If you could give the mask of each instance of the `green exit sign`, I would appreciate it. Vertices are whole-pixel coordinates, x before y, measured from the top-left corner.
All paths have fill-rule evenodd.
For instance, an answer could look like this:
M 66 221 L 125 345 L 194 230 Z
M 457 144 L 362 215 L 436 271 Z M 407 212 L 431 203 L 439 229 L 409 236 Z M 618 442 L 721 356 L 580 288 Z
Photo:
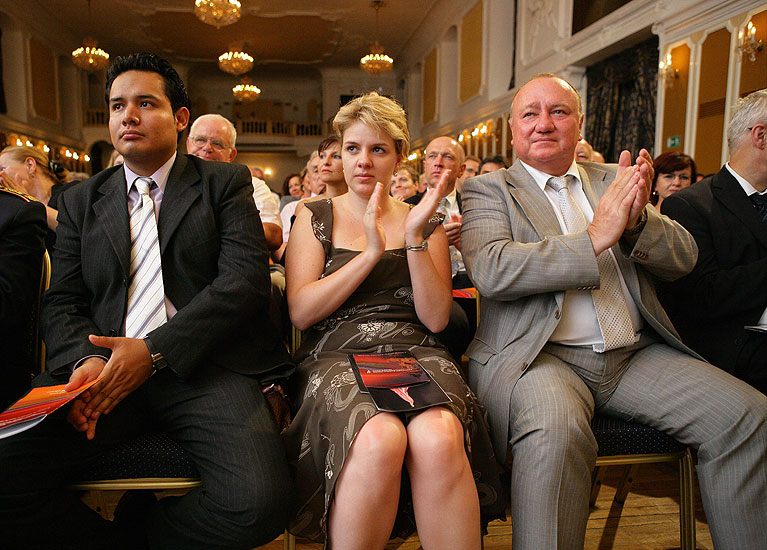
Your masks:
M 666 147 L 668 148 L 679 147 L 681 142 L 681 136 L 670 136 L 667 138 Z

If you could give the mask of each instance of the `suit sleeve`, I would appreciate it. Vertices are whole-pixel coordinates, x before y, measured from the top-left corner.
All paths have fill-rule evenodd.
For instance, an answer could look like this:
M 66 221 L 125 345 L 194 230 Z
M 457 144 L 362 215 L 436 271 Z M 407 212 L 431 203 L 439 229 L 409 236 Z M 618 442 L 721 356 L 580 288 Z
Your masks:
M 41 273 L 41 263 L 44 251 L 44 240 L 47 229 L 44 206 L 37 202 L 26 203 L 19 198 L 11 198 L 12 201 L 18 201 L 20 207 L 11 218 L 4 221 L 0 226 L 0 258 L 2 258 L 2 267 L 0 271 L 0 318 L 5 325 L 22 324 L 29 318 L 30 309 L 36 301 Z
M 675 280 L 689 273 L 695 265 L 698 254 L 698 247 L 694 238 L 683 226 L 673 220 L 661 215 L 653 206 L 649 205 L 644 208 L 647 216 L 646 224 L 633 246 L 628 245 L 627 239 L 623 238 L 619 241 L 622 251 L 634 262 L 641 265 L 651 273 L 662 280 Z
M 698 209 L 688 198 L 674 194 L 663 201 L 662 206 L 663 213 L 678 221 L 691 233 L 697 243 L 699 252 L 697 263 L 689 275 L 678 281 L 673 287 L 672 292 L 681 293 L 684 301 L 691 310 L 690 314 L 704 318 L 709 318 L 734 315 L 753 310 L 755 303 L 767 304 L 767 257 L 751 263 L 728 267 L 719 264 L 715 253 L 713 242 L 715 236 L 705 214 Z
M 467 180 L 462 191 L 463 213 L 461 237 L 463 258 L 470 276 L 481 295 L 498 300 L 514 300 L 530 295 L 591 287 L 599 284 L 599 272 L 592 244 L 586 232 L 550 237 L 532 242 L 522 242 L 523 237 L 514 235 L 515 228 L 522 230 L 524 225 L 528 234 L 534 231 L 516 204 L 510 198 L 507 184 L 496 176 L 491 178 L 474 178 Z
M 203 288 L 166 323 L 148 334 L 153 343 L 166 359 L 169 367 L 182 377 L 188 376 L 211 360 L 216 361 L 212 354 L 228 341 L 243 337 L 243 327 L 267 316 L 270 287 L 267 250 L 262 225 L 252 197 L 253 188 L 247 167 L 241 166 L 224 184 L 216 205 L 219 251 L 216 277 Z

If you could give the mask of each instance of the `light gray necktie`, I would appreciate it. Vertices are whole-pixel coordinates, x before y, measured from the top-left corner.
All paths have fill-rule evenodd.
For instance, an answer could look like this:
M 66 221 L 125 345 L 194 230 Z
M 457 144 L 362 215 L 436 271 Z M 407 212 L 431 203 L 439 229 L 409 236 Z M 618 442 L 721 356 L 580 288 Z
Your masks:
M 592 291 L 592 297 L 605 346 L 594 346 L 595 351 L 601 352 L 632 345 L 636 339 L 629 311 L 620 283 L 617 267 L 608 250 L 604 250 L 597 258 L 598 267 L 600 276 L 600 288 Z M 573 198 L 568 186 L 575 178 L 570 174 L 560 177 L 552 177 L 546 183 L 558 193 L 560 209 L 569 233 L 585 231 L 589 223 Z
M 155 218 L 153 201 L 149 194 L 149 189 L 154 182 L 149 178 L 136 178 L 134 185 L 139 193 L 139 200 L 130 215 L 131 248 L 130 269 L 130 281 L 126 319 L 126 338 L 143 338 L 151 331 L 167 321 L 167 316 L 164 300 L 164 293 L 158 232 Z

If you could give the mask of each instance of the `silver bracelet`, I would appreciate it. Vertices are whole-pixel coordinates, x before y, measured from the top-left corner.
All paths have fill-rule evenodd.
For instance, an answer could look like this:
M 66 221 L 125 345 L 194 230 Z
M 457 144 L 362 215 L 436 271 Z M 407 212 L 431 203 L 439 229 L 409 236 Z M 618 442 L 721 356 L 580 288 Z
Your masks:
M 420 245 L 410 246 L 412 245 L 406 245 L 406 250 L 409 251 L 426 251 L 428 248 L 428 243 L 425 239 Z

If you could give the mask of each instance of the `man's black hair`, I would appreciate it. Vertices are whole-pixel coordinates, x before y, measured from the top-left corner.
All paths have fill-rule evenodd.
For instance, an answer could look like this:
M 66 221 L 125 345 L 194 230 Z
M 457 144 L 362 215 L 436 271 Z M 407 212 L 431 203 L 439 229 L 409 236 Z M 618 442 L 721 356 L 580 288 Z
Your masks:
M 158 73 L 163 79 L 165 93 L 169 100 L 174 114 L 180 107 L 185 107 L 191 112 L 190 101 L 184 83 L 176 71 L 167 60 L 150 53 L 138 53 L 125 56 L 117 57 L 107 70 L 105 96 L 106 103 L 109 105 L 111 86 L 116 77 L 125 72 L 132 71 L 141 71 Z
M 478 166 L 478 171 L 481 171 L 483 165 L 489 163 L 501 165 L 505 169 L 509 167 L 509 163 L 504 157 L 500 155 L 485 157 L 481 162 L 479 168 Z

